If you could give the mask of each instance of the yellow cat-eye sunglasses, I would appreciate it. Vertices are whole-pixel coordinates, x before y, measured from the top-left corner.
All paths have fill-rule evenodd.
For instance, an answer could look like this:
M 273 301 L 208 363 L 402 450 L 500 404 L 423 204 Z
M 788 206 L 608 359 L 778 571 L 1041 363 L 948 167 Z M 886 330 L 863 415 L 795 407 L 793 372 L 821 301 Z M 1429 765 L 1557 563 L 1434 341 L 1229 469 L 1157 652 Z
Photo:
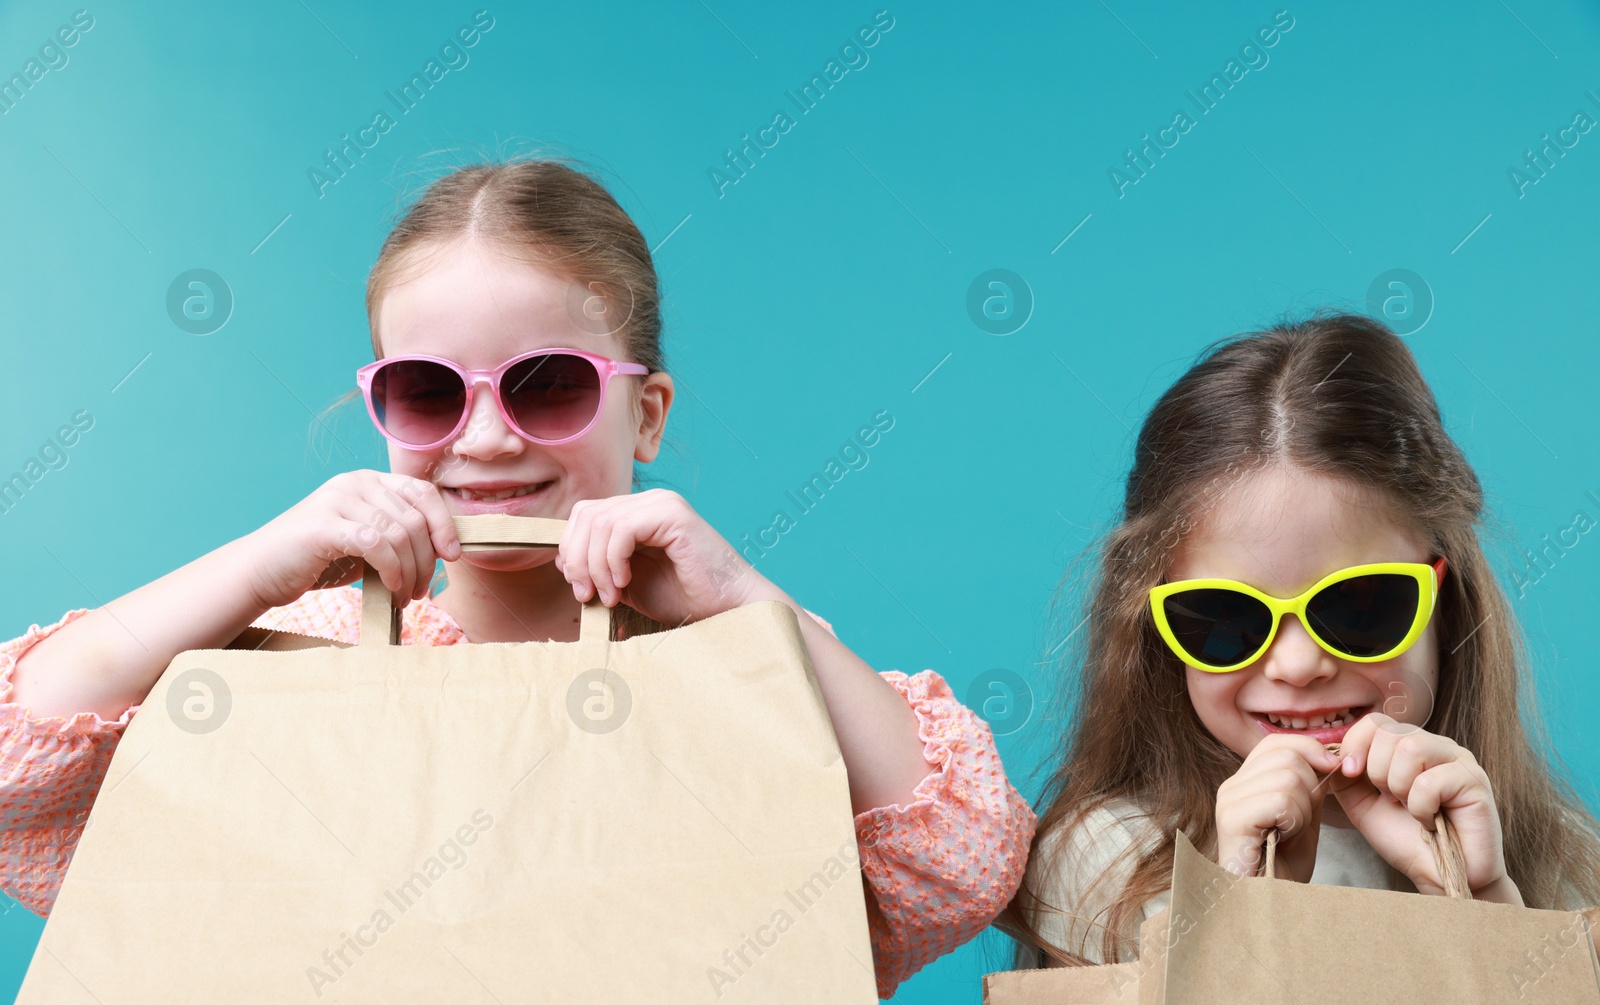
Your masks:
M 1432 563 L 1395 562 L 1364 564 L 1333 572 L 1294 598 L 1274 598 L 1245 583 L 1224 579 L 1193 579 L 1160 584 L 1150 589 L 1150 605 L 1157 629 L 1168 646 L 1185 664 L 1207 672 L 1223 673 L 1241 669 L 1256 660 L 1273 642 L 1284 614 L 1295 613 L 1317 644 L 1337 658 L 1359 662 L 1378 662 L 1403 654 L 1422 634 L 1434 609 L 1448 563 L 1442 556 Z

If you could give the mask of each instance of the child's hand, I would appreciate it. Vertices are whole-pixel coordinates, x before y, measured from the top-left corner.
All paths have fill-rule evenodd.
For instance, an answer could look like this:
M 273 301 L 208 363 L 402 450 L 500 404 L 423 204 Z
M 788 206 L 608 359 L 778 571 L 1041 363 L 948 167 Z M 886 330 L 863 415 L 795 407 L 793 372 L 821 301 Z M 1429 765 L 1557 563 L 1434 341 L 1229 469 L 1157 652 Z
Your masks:
M 1470 889 L 1488 899 L 1521 901 L 1506 873 L 1500 823 L 1488 777 L 1470 751 L 1451 740 L 1376 712 L 1364 716 L 1345 735 L 1340 746 L 1344 765 L 1328 784 L 1346 815 L 1380 856 L 1410 879 L 1422 893 L 1441 894 L 1445 892 L 1430 846 L 1424 841 L 1423 832 L 1432 830 L 1435 813 L 1442 808 L 1451 823 L 1466 864 Z
M 461 554 L 455 524 L 437 486 L 425 480 L 374 470 L 358 470 L 335 475 L 297 504 L 249 536 L 255 555 L 249 573 L 257 603 L 267 608 L 291 604 L 309 590 L 348 585 L 363 577 L 362 559 L 371 564 L 400 607 L 427 594 L 438 556 L 454 562 Z
M 1218 788 L 1216 811 L 1219 864 L 1239 875 L 1254 875 L 1260 862 L 1262 845 L 1269 830 L 1280 831 L 1275 856 L 1275 873 L 1302 883 L 1308 882 L 1314 868 L 1326 785 L 1321 784 L 1323 777 L 1337 768 L 1339 758 L 1310 737 L 1276 733 L 1265 736 L 1250 752 L 1240 769 Z
M 679 494 L 661 488 L 636 493 L 574 503 L 554 562 L 570 583 L 577 600 L 586 601 L 596 593 L 607 607 L 620 602 L 663 624 L 677 625 L 702 619 L 748 603 L 766 582 Z

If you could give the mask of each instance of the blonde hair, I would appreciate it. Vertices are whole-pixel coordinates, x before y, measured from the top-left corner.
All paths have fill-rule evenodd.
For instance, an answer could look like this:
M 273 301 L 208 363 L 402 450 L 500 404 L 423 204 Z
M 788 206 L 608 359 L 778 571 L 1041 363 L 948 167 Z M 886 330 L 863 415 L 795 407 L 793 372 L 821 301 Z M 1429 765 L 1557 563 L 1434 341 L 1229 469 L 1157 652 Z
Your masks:
M 1377 321 L 1358 315 L 1322 313 L 1218 341 L 1160 397 L 1140 429 L 1119 524 L 1074 562 L 1099 565 L 1081 606 L 1065 595 L 1079 570 L 1069 567 L 1051 606 L 1058 625 L 1086 623 L 1082 639 L 1060 657 L 1065 699 L 1073 710 L 1044 793 L 1034 850 L 1053 832 L 1070 833 L 1095 809 L 1122 797 L 1147 810 L 1162 832 L 1150 850 L 1135 849 L 1133 872 L 1101 915 L 1077 920 L 1099 931 L 1104 962 L 1130 959 L 1141 906 L 1170 887 L 1176 832 L 1182 830 L 1202 853 L 1216 854 L 1215 793 L 1243 760 L 1206 731 L 1188 698 L 1183 668 L 1154 631 L 1147 598 L 1183 536 L 1231 485 L 1273 464 L 1332 476 L 1377 495 L 1451 562 L 1435 614 L 1439 647 L 1438 690 L 1429 727 L 1472 751 L 1490 779 L 1501 821 L 1507 870 L 1529 907 L 1571 909 L 1600 903 L 1600 826 L 1544 758 L 1547 747 L 1532 698 L 1525 644 L 1512 609 L 1480 546 L 1477 525 L 1487 518 L 1479 479 L 1443 426 L 1436 401 L 1403 341 Z M 1039 921 L 1045 911 L 1076 912 L 1081 905 L 1049 905 L 1025 884 L 998 924 L 1018 941 L 1017 966 L 1035 966 L 1039 951 L 1068 963 L 1088 962 L 1041 939 Z
M 469 236 L 488 241 L 507 251 L 586 286 L 627 313 L 619 332 L 627 360 L 644 364 L 653 372 L 666 370 L 662 346 L 661 295 L 651 252 L 640 230 L 605 187 L 570 158 L 531 156 L 461 167 L 432 182 L 404 212 L 384 242 L 367 281 L 365 302 L 374 359 L 383 358 L 376 313 L 385 293 L 411 270 L 426 264 L 429 254 Z M 360 395 L 352 389 L 328 408 L 332 410 Z

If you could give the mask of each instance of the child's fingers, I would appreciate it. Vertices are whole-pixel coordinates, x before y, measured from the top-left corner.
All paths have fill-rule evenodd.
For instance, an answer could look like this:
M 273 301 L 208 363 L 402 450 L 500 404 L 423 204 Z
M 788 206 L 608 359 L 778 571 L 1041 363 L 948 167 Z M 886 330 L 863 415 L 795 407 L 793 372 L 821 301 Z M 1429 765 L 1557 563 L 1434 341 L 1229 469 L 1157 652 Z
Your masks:
M 1313 778 L 1318 778 L 1317 772 L 1325 773 L 1334 769 L 1339 763 L 1337 756 L 1329 752 L 1326 747 L 1310 737 L 1290 734 L 1270 734 L 1262 739 L 1250 753 L 1246 760 L 1246 768 L 1253 763 L 1260 766 L 1277 765 L 1299 765 Z
M 1323 777 L 1318 768 L 1334 769 L 1325 749 L 1307 737 L 1278 735 L 1264 740 L 1253 750 L 1238 773 L 1223 783 L 1219 790 L 1217 815 L 1220 828 L 1227 828 L 1239 836 L 1259 841 L 1270 830 L 1277 830 L 1288 836 L 1298 833 L 1317 813 L 1325 792 L 1319 788 Z M 1328 758 L 1314 766 L 1309 759 Z
M 1394 721 L 1382 713 L 1371 712 L 1361 718 L 1347 730 L 1340 742 L 1341 771 L 1348 777 L 1355 777 L 1364 773 L 1368 750 L 1380 726 Z
M 653 499 L 642 493 L 638 495 L 596 501 L 591 508 L 591 528 L 588 549 L 588 571 L 603 602 L 609 606 L 620 601 L 622 590 L 632 579 L 631 559 L 641 543 L 650 539 L 659 528 L 661 521 L 651 514 Z
M 1403 737 L 1395 742 L 1387 767 L 1384 788 L 1402 803 L 1408 803 L 1414 781 L 1425 772 L 1450 760 L 1448 755 L 1417 737 Z M 1427 826 L 1431 826 L 1431 817 L 1418 819 Z
M 1302 831 L 1315 815 L 1309 788 L 1295 784 L 1260 793 L 1253 802 L 1253 829 L 1256 840 L 1263 840 L 1269 831 L 1277 831 L 1285 837 L 1293 837 Z
M 1431 734 L 1422 734 L 1417 737 L 1397 744 L 1395 756 L 1390 765 L 1389 788 L 1398 800 L 1404 802 L 1422 824 L 1431 830 L 1434 814 L 1442 805 L 1436 797 L 1442 786 L 1454 785 L 1449 794 L 1454 795 L 1475 784 L 1481 772 L 1469 752 L 1448 740 Z M 1418 786 L 1424 784 L 1430 795 L 1414 806 L 1413 801 Z
M 1396 795 L 1391 787 L 1394 759 L 1403 743 L 1409 750 L 1417 738 L 1431 736 L 1414 727 L 1398 723 L 1388 717 L 1379 715 L 1381 720 L 1370 725 L 1371 737 L 1364 757 L 1364 773 L 1385 795 Z
M 607 557 L 607 548 L 613 532 L 614 516 L 606 500 L 594 500 L 586 503 L 588 529 L 585 560 L 587 574 L 598 598 L 605 604 L 609 606 L 616 591 Z
M 459 538 L 453 517 L 441 494 L 441 489 L 433 483 L 421 479 L 407 478 L 406 483 L 398 490 L 425 518 L 431 545 L 437 556 L 452 561 L 459 560 L 461 553 Z
M 410 503 L 380 474 L 354 482 L 354 492 L 340 508 L 342 514 L 360 525 L 353 535 L 347 535 L 345 541 L 355 543 L 354 551 L 371 560 L 371 554 L 386 542 L 393 554 L 395 579 L 383 575 L 384 585 L 389 588 L 396 606 L 402 606 L 413 598 L 419 561 L 416 550 L 418 537 L 431 553 L 431 545 L 426 544 L 426 522 Z
M 632 579 L 632 558 L 641 546 L 667 547 L 671 542 L 672 535 L 682 526 L 685 516 L 694 517 L 686 502 L 674 493 L 664 493 L 659 489 L 625 498 L 623 505 L 616 510 L 612 530 L 606 550 L 605 559 L 618 594 Z
M 1385 802 L 1384 797 L 1366 776 L 1347 777 L 1340 774 L 1330 780 L 1329 788 L 1346 816 L 1354 827 L 1366 836 L 1373 830 L 1367 819 L 1375 810 L 1381 812 L 1380 808 Z M 1369 835 L 1368 844 L 1376 844 Z
M 1432 830 L 1435 815 L 1443 809 L 1449 816 L 1465 866 L 1470 887 L 1477 890 L 1505 875 L 1503 841 L 1489 780 L 1475 760 L 1459 759 L 1428 769 L 1412 785 L 1405 808 L 1425 828 Z
M 1404 802 L 1407 809 L 1426 829 L 1433 830 L 1435 815 L 1451 801 L 1480 787 L 1480 781 L 1469 768 L 1459 762 L 1454 761 L 1426 769 L 1408 789 Z
M 605 546 L 604 559 L 614 591 L 613 599 L 620 597 L 621 591 L 631 579 L 630 559 L 637 548 L 639 537 L 637 520 L 623 519 L 614 525 Z
M 593 583 L 588 571 L 589 539 L 590 535 L 589 500 L 581 500 L 574 503 L 569 513 L 558 549 L 561 570 L 573 589 L 575 599 L 585 603 L 593 594 Z
M 573 514 L 569 519 L 578 524 L 578 535 L 574 540 L 574 558 L 582 579 L 573 579 L 574 586 L 581 583 L 588 588 L 578 599 L 589 600 L 591 596 L 605 603 L 605 590 L 610 582 L 610 571 L 606 570 L 605 555 L 605 539 L 611 532 L 606 517 L 603 499 L 582 499 L 573 503 Z
M 1354 816 L 1350 816 L 1350 807 L 1358 800 L 1370 797 L 1382 797 L 1376 788 L 1365 775 L 1350 776 L 1340 771 L 1334 773 L 1328 780 L 1326 787 L 1328 792 L 1336 797 L 1350 818 L 1352 823 L 1356 823 Z
M 406 564 L 406 600 L 417 600 L 434 576 L 434 544 L 427 528 L 427 519 L 417 507 L 406 504 L 405 509 L 393 515 L 399 544 L 395 549 Z
M 398 511 L 394 518 L 406 536 L 411 556 L 411 588 L 406 595 L 411 599 L 419 599 L 431 580 L 435 565 L 436 556 L 427 518 L 422 511 L 401 497 L 391 494 L 390 502 L 396 505 Z
M 1251 779 L 1252 790 L 1231 792 L 1224 798 L 1220 792 L 1217 814 L 1220 862 L 1227 868 L 1243 876 L 1255 872 L 1261 847 L 1268 833 L 1277 830 L 1285 842 L 1292 842 L 1303 834 L 1318 816 L 1309 792 L 1291 772 L 1283 771 Z
M 1456 758 L 1464 751 L 1452 741 L 1416 728 L 1402 732 L 1381 728 L 1375 733 L 1367 757 L 1366 776 L 1383 792 L 1404 803 L 1411 780 L 1428 768 Z
M 1285 745 L 1258 755 L 1253 750 L 1251 760 L 1234 776 L 1223 783 L 1218 794 L 1218 819 L 1236 833 L 1263 836 L 1266 831 L 1275 829 L 1288 833 L 1297 832 L 1312 815 L 1314 795 L 1321 777 L 1305 760 L 1305 752 Z
M 402 596 L 401 590 L 404 584 L 401 559 L 391 543 L 381 537 L 357 555 L 373 568 L 383 585 L 395 596 Z

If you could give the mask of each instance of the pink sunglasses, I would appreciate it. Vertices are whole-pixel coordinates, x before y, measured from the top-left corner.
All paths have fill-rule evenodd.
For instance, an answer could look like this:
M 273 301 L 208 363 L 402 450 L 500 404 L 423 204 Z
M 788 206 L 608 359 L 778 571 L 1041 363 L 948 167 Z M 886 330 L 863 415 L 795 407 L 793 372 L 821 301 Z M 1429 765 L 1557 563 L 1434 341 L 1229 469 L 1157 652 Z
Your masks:
M 389 441 L 409 450 L 430 450 L 447 443 L 460 433 L 470 416 L 476 384 L 487 383 L 508 426 L 527 439 L 547 446 L 570 442 L 592 429 L 604 406 L 606 389 L 613 375 L 648 375 L 648 367 L 569 348 L 546 348 L 519 355 L 491 370 L 467 369 L 452 361 L 429 355 L 403 355 L 378 360 L 357 370 L 357 380 L 374 424 Z

